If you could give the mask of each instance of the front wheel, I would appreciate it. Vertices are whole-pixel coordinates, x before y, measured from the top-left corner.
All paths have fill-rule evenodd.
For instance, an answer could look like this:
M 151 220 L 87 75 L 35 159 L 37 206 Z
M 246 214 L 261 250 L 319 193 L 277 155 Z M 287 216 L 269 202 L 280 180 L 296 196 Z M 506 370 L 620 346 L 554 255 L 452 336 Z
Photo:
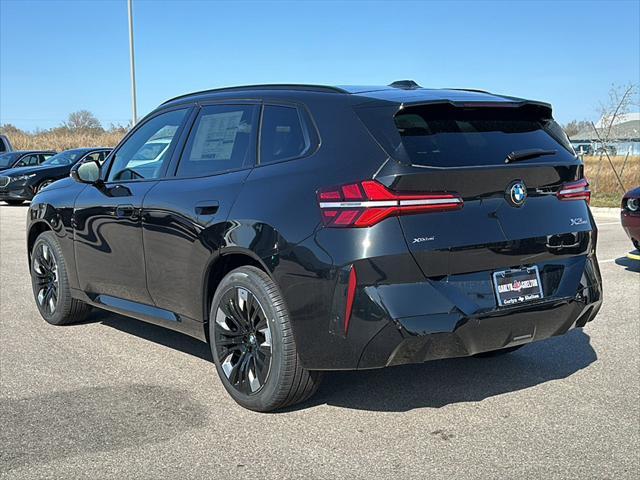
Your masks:
M 302 367 L 298 356 L 287 309 L 277 286 L 267 274 L 258 268 L 247 266 L 235 269 L 224 277 L 217 289 L 212 302 L 209 320 L 210 343 L 218 374 L 226 390 L 239 405 L 254 411 L 266 412 L 307 400 L 317 389 L 321 379 L 321 372 L 309 371 Z
M 39 193 L 48 186 L 54 182 L 54 180 L 45 180 L 41 182 L 36 189 L 36 193 Z
M 79 300 L 72 298 L 69 285 L 65 261 L 61 249 L 55 236 L 52 232 L 48 231 L 41 234 L 36 240 L 31 255 L 31 265 L 30 269 L 33 292 L 39 312 L 48 323 L 55 325 L 62 325 L 77 322 L 83 320 L 92 308 Z

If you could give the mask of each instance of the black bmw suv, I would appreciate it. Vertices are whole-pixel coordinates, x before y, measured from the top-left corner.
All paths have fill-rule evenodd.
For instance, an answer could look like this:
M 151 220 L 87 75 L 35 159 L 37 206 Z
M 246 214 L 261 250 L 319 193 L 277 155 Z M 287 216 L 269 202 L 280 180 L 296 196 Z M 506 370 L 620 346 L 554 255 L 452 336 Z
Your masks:
M 80 321 L 93 306 L 167 327 L 209 342 L 217 370 L 225 388 L 240 405 L 258 411 L 268 411 L 303 401 L 317 390 L 323 371 L 374 368 L 450 357 L 501 354 L 584 325 L 593 319 L 601 306 L 601 279 L 595 253 L 597 230 L 588 206 L 590 194 L 581 163 L 545 103 L 468 90 L 425 89 L 408 80 L 381 87 L 336 87 L 301 85 L 268 85 L 219 89 L 177 97 L 161 105 L 131 130 L 103 165 L 89 161 L 73 169 L 71 178 L 55 183 L 32 199 L 28 221 L 28 249 L 34 296 L 41 315 L 52 325 Z

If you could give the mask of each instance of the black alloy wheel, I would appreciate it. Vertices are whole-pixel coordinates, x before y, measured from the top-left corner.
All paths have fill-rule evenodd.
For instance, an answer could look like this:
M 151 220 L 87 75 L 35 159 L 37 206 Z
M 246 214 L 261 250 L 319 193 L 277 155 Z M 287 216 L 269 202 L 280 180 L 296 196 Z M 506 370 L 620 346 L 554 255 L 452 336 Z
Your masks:
M 246 288 L 237 286 L 228 290 L 223 294 L 215 315 L 215 345 L 220 365 L 230 384 L 240 392 L 246 395 L 256 394 L 265 385 L 270 371 L 272 354 L 271 331 L 264 310 L 254 294 Z
M 55 314 L 58 305 L 59 291 L 58 263 L 50 247 L 46 243 L 42 242 L 38 244 L 33 253 L 33 261 L 34 291 L 40 309 L 45 315 L 52 316 Z
M 209 338 L 213 357 L 219 377 L 225 389 L 238 404 L 253 411 L 267 412 L 305 401 L 317 390 L 322 378 L 322 372 L 308 370 L 303 367 L 299 357 L 287 307 L 276 284 L 266 272 L 254 266 L 243 266 L 229 272 L 217 286 L 211 305 L 209 319 Z

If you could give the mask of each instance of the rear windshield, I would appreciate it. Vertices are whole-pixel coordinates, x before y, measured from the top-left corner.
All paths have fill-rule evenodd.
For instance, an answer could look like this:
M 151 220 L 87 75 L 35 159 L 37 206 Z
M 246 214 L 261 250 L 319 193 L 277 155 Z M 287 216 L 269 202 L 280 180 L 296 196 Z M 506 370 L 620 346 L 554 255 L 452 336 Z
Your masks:
M 465 166 L 503 163 L 511 152 L 534 149 L 554 150 L 567 152 L 567 147 L 552 132 L 549 125 L 553 120 L 542 120 L 529 116 L 510 108 L 457 108 L 443 105 L 429 108 L 409 108 L 395 116 L 395 124 L 401 139 L 405 152 L 413 164 L 439 167 Z M 549 156 L 536 159 L 549 159 Z
M 540 118 L 539 113 L 534 109 L 520 107 L 504 108 L 477 107 L 473 108 L 455 107 L 449 104 L 428 105 L 430 106 L 406 107 L 394 116 L 396 139 L 386 138 L 392 141 L 392 154 L 396 159 L 417 165 L 435 167 L 456 167 L 503 164 L 510 153 L 526 150 L 539 149 L 557 152 L 552 155 L 541 156 L 524 162 L 535 162 L 556 161 L 560 158 L 567 159 L 573 157 L 574 153 L 566 136 L 556 122 L 551 119 Z

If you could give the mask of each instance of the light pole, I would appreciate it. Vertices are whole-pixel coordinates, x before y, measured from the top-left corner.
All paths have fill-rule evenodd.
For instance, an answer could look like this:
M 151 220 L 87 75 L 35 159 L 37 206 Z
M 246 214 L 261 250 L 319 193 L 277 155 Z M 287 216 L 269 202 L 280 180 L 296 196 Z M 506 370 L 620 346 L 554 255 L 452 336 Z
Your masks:
M 132 0 L 128 0 L 128 13 L 129 35 L 130 57 L 131 88 L 132 110 L 132 126 L 136 124 L 137 120 L 137 112 L 136 89 L 135 70 L 134 47 L 133 19 Z

